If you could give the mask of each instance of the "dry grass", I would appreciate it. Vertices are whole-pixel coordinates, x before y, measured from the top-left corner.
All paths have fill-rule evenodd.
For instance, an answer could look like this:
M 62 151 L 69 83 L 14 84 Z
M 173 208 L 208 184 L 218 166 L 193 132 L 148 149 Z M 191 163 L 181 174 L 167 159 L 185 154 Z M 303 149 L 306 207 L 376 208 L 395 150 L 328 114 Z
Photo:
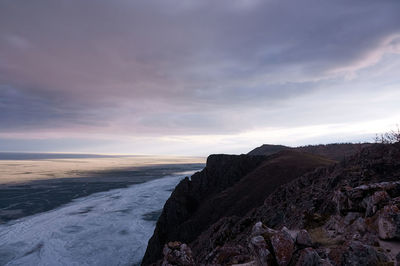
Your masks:
M 321 227 L 316 227 L 318 228 L 311 229 L 310 228 L 309 233 L 313 242 L 319 245 L 324 246 L 333 246 L 343 244 L 343 239 L 337 238 L 333 238 L 329 237 L 325 230 Z

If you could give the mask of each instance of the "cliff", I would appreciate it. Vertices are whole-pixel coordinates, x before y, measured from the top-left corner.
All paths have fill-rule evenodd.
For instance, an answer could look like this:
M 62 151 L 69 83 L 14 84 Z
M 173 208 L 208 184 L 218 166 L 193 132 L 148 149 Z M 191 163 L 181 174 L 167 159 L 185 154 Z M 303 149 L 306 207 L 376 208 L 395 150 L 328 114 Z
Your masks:
M 194 174 L 191 179 L 186 178 L 179 183 L 166 203 L 156 226 L 154 233 L 149 242 L 142 264 L 145 265 L 157 261 L 162 255 L 162 248 L 165 243 L 169 241 L 176 240 L 187 242 L 193 241 L 198 234 L 209 226 L 213 221 L 206 218 L 205 221 L 198 222 L 191 219 L 195 214 L 204 200 L 231 186 L 241 178 L 261 164 L 265 157 L 261 156 L 257 156 L 251 157 L 243 155 L 212 155 L 207 158 L 206 166 L 202 171 Z
M 142 264 L 146 265 L 154 262 L 161 258 L 163 245 L 170 241 L 180 241 L 189 243 L 193 241 L 206 229 L 223 217 L 234 215 L 243 215 L 253 208 L 262 205 L 266 196 L 280 186 L 307 172 L 320 166 L 331 165 L 333 161 L 317 156 L 287 150 L 269 156 L 229 155 L 209 155 L 205 169 L 190 178 L 186 178 L 180 182 L 166 203 L 156 226 L 155 232 L 149 242 Z
M 153 263 L 167 265 L 223 265 L 242 264 L 247 266 L 264 265 L 396 265 L 400 262 L 400 143 L 388 145 L 368 145 L 352 156 L 344 158 L 340 163 L 334 163 L 330 160 L 322 157 L 289 149 L 267 156 L 211 156 L 205 169 L 190 179 L 183 180 L 166 204 L 146 253 L 147 258 L 143 261 L 144 265 Z M 188 204 L 186 199 L 195 195 L 194 205 Z M 179 220 L 169 220 L 177 214 L 182 214 Z M 159 261 L 162 249 L 163 259 Z
M 191 245 L 197 263 L 216 264 L 224 265 L 239 262 L 256 261 L 261 256 L 254 246 L 258 240 L 264 248 L 264 254 L 271 253 L 268 257 L 269 265 L 289 265 L 282 262 L 279 254 L 285 253 L 293 265 L 394 265 L 399 258 L 400 247 L 399 243 L 400 235 L 400 143 L 390 145 L 377 145 L 366 148 L 351 158 L 339 164 L 314 170 L 280 187 L 267 197 L 263 205 L 240 217 L 231 216 L 220 220 L 199 236 Z M 310 237 L 309 245 L 296 244 L 299 232 L 304 231 Z M 279 247 L 271 242 L 273 236 L 286 239 L 286 245 Z M 306 263 L 298 257 L 308 256 Z M 290 246 L 290 251 L 284 248 Z M 263 235 L 257 239 L 252 238 Z

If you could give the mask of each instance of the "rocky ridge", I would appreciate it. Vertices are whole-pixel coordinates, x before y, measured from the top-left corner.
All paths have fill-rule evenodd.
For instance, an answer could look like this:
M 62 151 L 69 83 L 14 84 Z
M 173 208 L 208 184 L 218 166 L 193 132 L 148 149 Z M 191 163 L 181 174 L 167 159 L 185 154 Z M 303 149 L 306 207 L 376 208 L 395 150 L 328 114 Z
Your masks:
M 397 265 L 400 249 L 400 196 L 400 143 L 391 145 L 375 145 L 365 148 L 352 157 L 334 165 L 316 168 L 280 186 L 266 196 L 263 204 L 242 215 L 223 216 L 200 233 L 195 239 L 183 244 L 179 242 L 173 242 L 174 250 L 169 242 L 164 249 L 164 258 L 157 264 L 170 265 L 233 265 L 237 264 L 248 265 Z M 182 244 L 185 256 L 191 258 L 183 261 L 181 249 Z
M 206 218 L 202 223 L 189 219 L 194 215 L 202 201 L 209 197 L 218 193 L 231 186 L 242 177 L 253 170 L 265 160 L 265 156 L 258 156 L 250 157 L 243 155 L 239 156 L 229 155 L 210 155 L 207 160 L 206 167 L 200 172 L 195 173 L 190 179 L 187 177 L 179 183 L 166 203 L 164 207 L 161 215 L 157 223 L 155 231 L 149 242 L 142 264 L 145 265 L 154 262 L 162 256 L 163 245 L 169 241 L 178 240 L 188 242 L 194 241 L 195 237 L 215 221 L 210 221 Z
M 159 219 L 154 233 L 150 241 L 143 261 L 144 265 L 154 262 L 161 257 L 164 244 L 168 242 L 177 240 L 189 243 L 193 241 L 204 231 L 221 218 L 234 215 L 243 216 L 251 209 L 262 205 L 266 196 L 274 191 L 277 187 L 294 179 L 299 175 L 321 166 L 329 165 L 334 162 L 317 156 L 300 153 L 296 151 L 283 151 L 269 156 L 229 155 L 210 155 L 204 170 L 193 175 L 191 179 L 187 178 L 181 181 L 166 203 Z M 259 184 L 255 188 L 254 184 Z
M 295 150 L 301 152 L 317 155 L 333 160 L 340 161 L 350 157 L 365 148 L 374 145 L 370 143 L 361 143 L 357 144 L 349 143 L 335 143 L 337 144 L 317 145 L 312 145 L 295 147 L 291 147 L 280 145 L 264 144 L 254 149 L 247 154 L 250 155 L 270 155 L 278 152 L 284 150 Z

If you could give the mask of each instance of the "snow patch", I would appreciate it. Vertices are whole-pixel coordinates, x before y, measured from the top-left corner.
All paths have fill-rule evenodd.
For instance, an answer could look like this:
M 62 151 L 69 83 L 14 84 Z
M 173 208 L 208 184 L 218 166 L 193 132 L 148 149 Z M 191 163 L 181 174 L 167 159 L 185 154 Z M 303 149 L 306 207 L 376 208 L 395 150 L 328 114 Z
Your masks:
M 144 219 L 148 213 L 156 213 L 161 209 L 174 188 L 181 179 L 190 173 L 186 172 L 126 188 L 97 193 L 84 198 L 77 199 L 69 204 L 54 210 L 14 221 L 0 226 L 0 265 L 126 265 L 139 264 L 155 227 L 155 221 L 150 219 Z

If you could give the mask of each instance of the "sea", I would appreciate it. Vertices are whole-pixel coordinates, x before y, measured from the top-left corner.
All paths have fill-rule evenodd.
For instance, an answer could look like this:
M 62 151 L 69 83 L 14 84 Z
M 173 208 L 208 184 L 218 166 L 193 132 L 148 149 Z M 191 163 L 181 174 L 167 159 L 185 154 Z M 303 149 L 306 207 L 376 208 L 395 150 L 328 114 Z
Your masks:
M 48 154 L 0 153 L 0 265 L 139 265 L 144 254 L 149 239 L 153 233 L 158 218 L 166 201 L 177 184 L 186 176 L 190 176 L 204 167 L 205 158 L 197 157 L 96 155 L 84 154 Z

